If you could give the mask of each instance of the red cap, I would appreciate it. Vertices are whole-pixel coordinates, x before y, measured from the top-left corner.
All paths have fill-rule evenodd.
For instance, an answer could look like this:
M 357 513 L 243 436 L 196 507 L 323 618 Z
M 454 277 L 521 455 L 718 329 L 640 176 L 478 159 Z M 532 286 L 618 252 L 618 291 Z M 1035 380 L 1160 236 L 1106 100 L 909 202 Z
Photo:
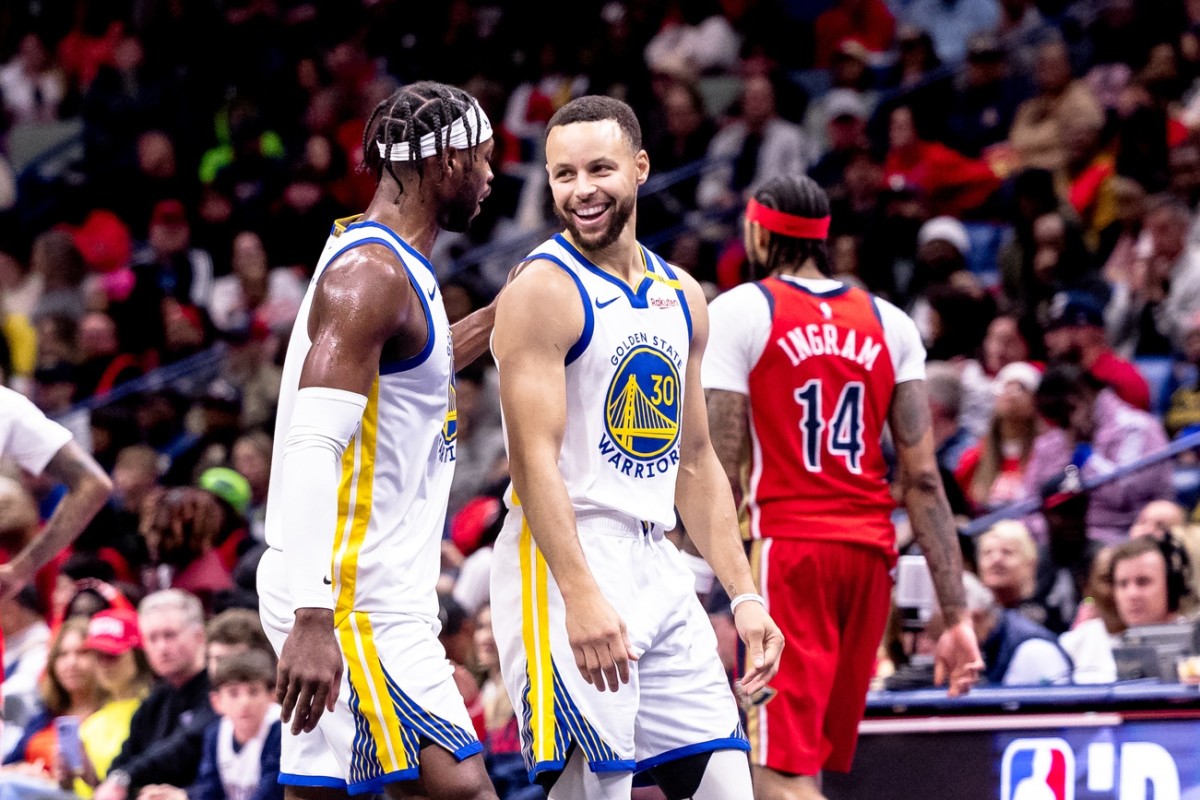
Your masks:
M 502 505 L 499 499 L 488 496 L 481 496 L 468 501 L 455 516 L 450 528 L 451 540 L 463 555 L 469 555 L 478 549 L 483 535 L 496 521 L 502 510 Z
M 136 613 L 127 609 L 110 609 L 99 612 L 89 620 L 84 647 L 110 655 L 119 655 L 141 646 L 141 641 Z
M 153 209 L 150 220 L 150 225 L 165 224 L 186 224 L 188 220 L 184 205 L 179 200 L 167 199 L 157 202 Z

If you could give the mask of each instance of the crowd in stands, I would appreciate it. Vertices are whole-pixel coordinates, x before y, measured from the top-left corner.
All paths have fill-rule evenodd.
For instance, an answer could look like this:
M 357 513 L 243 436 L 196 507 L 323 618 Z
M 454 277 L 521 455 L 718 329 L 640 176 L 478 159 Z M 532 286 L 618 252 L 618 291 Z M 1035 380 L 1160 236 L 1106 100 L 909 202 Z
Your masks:
M 318 0 L 41 0 L 0 6 L 0 377 L 64 423 L 114 478 L 114 500 L 30 590 L 0 605 L 5 648 L 3 771 L 103 800 L 279 798 L 272 658 L 253 609 L 283 347 L 332 221 L 364 210 L 374 182 L 360 170 L 363 119 L 402 82 L 430 78 L 460 84 L 478 96 L 496 126 L 493 191 L 469 233 L 441 236 L 434 258 L 452 322 L 490 300 L 523 250 L 479 250 L 554 226 L 542 160 L 542 129 L 557 107 L 585 93 L 618 95 L 638 110 L 653 173 L 672 177 L 640 200 L 638 235 L 716 294 L 752 278 L 736 226 L 747 192 L 771 175 L 804 171 L 828 190 L 833 210 L 829 246 L 835 276 L 892 300 L 916 319 L 927 349 L 930 407 L 946 491 L 962 522 L 1020 499 L 1041 498 L 1042 509 L 965 542 L 967 594 L 992 684 L 1061 684 L 1117 680 L 1113 649 L 1122 630 L 1195 615 L 1200 532 L 1193 451 L 1083 493 L 1082 485 L 1200 428 L 1200 6 L 1181 0 L 713 0 L 404 3 Z M 443 556 L 441 632 L 503 798 L 541 797 L 525 778 L 514 713 L 499 678 L 487 593 L 490 545 L 500 528 L 506 467 L 493 368 L 483 359 L 457 375 L 457 464 Z M 14 473 L 0 481 L 0 552 L 35 534 L 63 489 Z M 920 658 L 939 622 L 915 636 L 897 622 L 881 647 L 879 687 L 928 685 Z M 735 633 L 719 597 L 708 603 L 731 672 Z M 79 719 L 80 763 L 63 763 L 59 719 Z M 207 353 L 220 357 L 167 383 L 136 380 Z M 901 550 L 913 550 L 898 516 Z

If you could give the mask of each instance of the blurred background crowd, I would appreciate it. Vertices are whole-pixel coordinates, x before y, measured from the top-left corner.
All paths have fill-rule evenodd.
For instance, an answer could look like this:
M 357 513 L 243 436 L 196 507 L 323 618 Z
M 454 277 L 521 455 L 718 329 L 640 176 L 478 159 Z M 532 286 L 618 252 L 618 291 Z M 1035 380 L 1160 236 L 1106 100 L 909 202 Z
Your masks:
M 114 500 L 30 590 L 0 608 L 5 646 L 5 769 L 48 775 L 72 793 L 118 798 L 105 772 L 121 767 L 143 800 L 163 800 L 199 783 L 217 684 L 256 684 L 254 658 L 219 667 L 232 652 L 265 648 L 253 611 L 283 346 L 332 220 L 363 211 L 375 187 L 359 167 L 363 122 L 375 104 L 407 81 L 429 78 L 458 84 L 477 95 L 496 127 L 493 192 L 469 233 L 441 236 L 434 256 L 452 321 L 492 300 L 509 268 L 555 226 L 542 160 L 543 125 L 566 100 L 591 92 L 623 97 L 640 115 L 653 174 L 639 204 L 639 238 L 703 282 L 711 296 L 752 278 L 737 230 L 746 193 L 772 174 L 806 172 L 828 190 L 834 211 L 829 243 L 835 275 L 893 301 L 914 316 L 929 352 L 928 382 L 939 460 L 955 513 L 964 521 L 1020 499 L 1042 498 L 1042 511 L 965 541 L 968 593 L 993 684 L 1044 684 L 1117 680 L 1112 638 L 1126 628 L 1173 621 L 1196 610 L 1193 517 L 1200 481 L 1191 450 L 1086 493 L 1078 485 L 1194 433 L 1200 421 L 1200 6 L 1193 0 L 703 0 L 403 3 L 398 0 L 21 0 L 0 5 L 0 377 L 70 429 L 114 478 Z M 498 532 L 506 471 L 493 369 L 485 359 L 458 374 L 458 463 L 444 548 L 442 634 L 504 797 L 541 797 L 524 783 L 515 719 L 499 679 L 487 600 L 489 543 Z M 29 536 L 52 511 L 63 488 L 16 473 L 0 484 L 0 547 Z M 921 642 L 899 614 L 880 655 L 879 687 L 926 685 Z M 97 719 L 83 738 L 92 773 L 67 775 L 51 739 L 59 716 Z M 721 599 L 707 598 L 732 672 L 735 636 Z

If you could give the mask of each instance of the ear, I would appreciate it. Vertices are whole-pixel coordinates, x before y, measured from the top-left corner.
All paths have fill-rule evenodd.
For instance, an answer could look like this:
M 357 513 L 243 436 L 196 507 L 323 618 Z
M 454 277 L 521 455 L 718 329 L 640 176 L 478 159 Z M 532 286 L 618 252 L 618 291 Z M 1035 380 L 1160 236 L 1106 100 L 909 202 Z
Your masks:
M 769 247 L 769 242 L 770 232 L 765 229 L 759 222 L 748 219 L 744 219 L 744 223 L 748 234 L 745 238 L 747 245 L 753 248 L 754 254 L 758 256 L 760 260 L 765 260 Z
M 643 185 L 649 177 L 650 162 L 648 153 L 643 149 L 635 155 L 636 181 L 639 186 Z
M 214 711 L 219 715 L 224 715 L 225 712 L 222 706 L 221 700 L 222 696 L 220 692 L 216 690 L 210 691 L 210 703 Z

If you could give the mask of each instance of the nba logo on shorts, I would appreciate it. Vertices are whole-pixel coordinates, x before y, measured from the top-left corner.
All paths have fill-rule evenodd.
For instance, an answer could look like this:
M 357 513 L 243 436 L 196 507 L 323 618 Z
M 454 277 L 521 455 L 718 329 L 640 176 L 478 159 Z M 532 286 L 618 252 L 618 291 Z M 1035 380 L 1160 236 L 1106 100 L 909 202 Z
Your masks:
M 1064 740 L 1057 738 L 1018 739 L 1009 744 L 1003 755 L 1001 800 L 1075 800 L 1075 767 L 1073 751 Z

